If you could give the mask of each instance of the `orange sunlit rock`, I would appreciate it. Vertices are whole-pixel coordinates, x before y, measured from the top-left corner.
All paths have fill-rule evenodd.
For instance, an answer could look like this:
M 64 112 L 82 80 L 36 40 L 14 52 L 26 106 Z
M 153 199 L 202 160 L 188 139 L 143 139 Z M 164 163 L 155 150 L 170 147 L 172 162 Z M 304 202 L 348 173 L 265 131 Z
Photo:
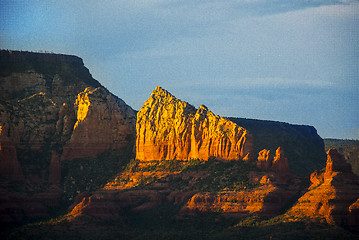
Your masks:
M 350 205 L 349 209 L 348 224 L 349 228 L 355 231 L 359 232 L 359 227 L 358 229 L 359 223 L 359 197 L 354 203 Z
M 79 93 L 75 105 L 75 109 L 77 113 L 77 119 L 70 140 L 63 148 L 63 153 L 61 160 L 71 159 L 96 155 L 107 150 L 114 149 L 119 149 L 131 145 L 135 135 L 134 123 L 135 121 L 135 114 L 122 100 L 118 99 L 103 88 L 99 87 L 94 89 L 90 88 L 86 88 L 84 92 Z
M 173 174 L 178 174 L 182 171 L 160 170 L 147 170 L 159 161 L 152 162 L 148 161 L 146 162 L 141 162 L 137 165 L 138 171 L 134 172 L 131 170 L 126 170 L 121 172 L 113 181 L 109 181 L 105 186 L 104 189 L 109 190 L 119 190 L 130 189 L 139 185 L 140 184 L 144 185 L 147 184 L 146 178 L 149 182 L 152 179 L 161 179 Z
M 273 161 L 273 157 L 271 157 L 270 152 L 270 150 L 264 149 L 263 150 L 259 152 L 258 156 L 257 167 L 262 170 L 269 170 L 271 167 Z
M 354 221 L 358 218 L 358 214 L 356 202 L 359 197 L 359 177 L 350 171 L 350 167 L 344 162 L 341 156 L 336 149 L 330 149 L 327 153 L 327 163 L 325 173 L 317 171 L 311 175 L 312 185 L 309 189 L 309 191 L 300 198 L 297 203 L 287 214 L 292 219 L 299 219 L 302 217 L 316 218 L 320 217 L 325 218 L 328 223 L 335 223 L 341 225 L 348 225 L 354 229 L 359 227 L 359 222 Z
M 198 110 L 189 104 L 176 98 L 168 92 L 160 87 L 157 87 L 138 113 L 136 127 L 137 131 L 136 140 L 136 158 L 143 161 L 154 160 L 169 160 L 176 159 L 180 160 L 201 159 L 207 160 L 211 157 L 216 157 L 220 159 L 233 160 L 243 159 L 247 155 L 253 151 L 253 140 L 252 136 L 247 130 L 228 120 L 214 114 L 203 105 Z
M 293 193 L 288 192 L 269 183 L 256 188 L 247 190 L 237 191 L 226 191 L 217 193 L 205 192 L 196 193 L 187 203 L 182 211 L 185 212 L 189 210 L 193 212 L 197 211 L 202 212 L 217 212 L 241 214 L 258 213 L 265 215 L 270 215 L 277 214 L 282 206 L 289 200 Z
M 329 149 L 327 153 L 327 162 L 326 167 L 325 174 L 324 178 L 330 178 L 334 171 L 335 172 L 341 172 L 352 173 L 351 165 L 350 164 L 345 162 L 344 159 L 344 157 L 334 148 L 330 149 Z
M 273 162 L 271 168 L 274 172 L 282 174 L 286 174 L 289 173 L 288 159 L 284 156 L 284 152 L 282 148 L 280 147 L 278 147 L 277 151 L 276 149 L 276 154 L 273 160 Z
M 310 187 L 311 188 L 313 188 L 323 183 L 324 181 L 324 172 L 319 170 L 317 170 L 313 172 L 310 176 L 310 180 L 312 184 Z

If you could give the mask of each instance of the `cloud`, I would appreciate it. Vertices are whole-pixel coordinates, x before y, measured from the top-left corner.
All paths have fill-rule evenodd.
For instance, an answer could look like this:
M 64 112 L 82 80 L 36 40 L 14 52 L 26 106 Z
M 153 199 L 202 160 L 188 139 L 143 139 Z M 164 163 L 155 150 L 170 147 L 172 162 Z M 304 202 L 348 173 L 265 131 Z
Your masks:
M 236 18 L 252 16 L 259 16 L 276 14 L 286 12 L 297 11 L 303 9 L 328 5 L 347 4 L 354 1 L 328 0 L 314 0 L 310 1 L 306 0 L 298 0 L 294 1 L 290 0 L 275 0 L 271 1 L 265 0 L 230 0 L 226 1 L 216 0 L 208 0 L 206 1 L 173 1 L 163 2 L 157 6 L 165 8 L 177 13 L 183 11 L 198 12 L 196 15 L 209 16 L 230 16 Z
M 277 77 L 278 78 L 252 78 L 230 79 L 218 79 L 211 82 L 213 87 L 217 88 L 222 86 L 222 87 L 235 89 L 244 88 L 260 88 L 275 89 L 273 88 L 280 89 L 287 89 L 296 88 L 294 89 L 303 88 L 326 88 L 334 86 L 334 83 L 326 81 L 318 80 L 310 80 L 281 78 Z M 200 86 L 202 84 L 197 82 Z M 207 83 L 208 85 L 208 80 Z

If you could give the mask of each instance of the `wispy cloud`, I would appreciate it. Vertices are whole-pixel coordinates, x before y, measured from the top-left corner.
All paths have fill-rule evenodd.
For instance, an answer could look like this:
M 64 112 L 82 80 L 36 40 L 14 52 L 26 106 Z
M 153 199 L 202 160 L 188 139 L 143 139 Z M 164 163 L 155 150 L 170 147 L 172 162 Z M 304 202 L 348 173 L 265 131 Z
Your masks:
M 326 88 L 334 86 L 334 82 L 312 79 L 313 80 L 297 79 L 282 78 L 277 77 L 273 78 L 252 78 L 230 79 L 222 79 L 214 81 L 213 82 L 214 87 L 224 86 L 227 88 L 264 88 L 273 89 L 304 88 L 313 88 L 311 87 L 320 88 Z

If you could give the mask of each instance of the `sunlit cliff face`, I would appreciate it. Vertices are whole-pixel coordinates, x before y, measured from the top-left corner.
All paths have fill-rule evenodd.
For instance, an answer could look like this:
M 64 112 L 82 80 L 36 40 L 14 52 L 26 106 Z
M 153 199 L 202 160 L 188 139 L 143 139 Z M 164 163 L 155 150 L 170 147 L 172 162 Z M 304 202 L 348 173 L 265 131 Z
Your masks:
M 170 160 L 175 159 L 184 160 L 197 159 L 197 158 L 206 160 L 212 157 L 216 157 L 220 159 L 233 160 L 243 159 L 251 153 L 253 144 L 252 135 L 247 130 L 228 120 L 214 114 L 203 105 L 198 110 L 189 104 L 178 99 L 165 90 L 160 87 L 157 87 L 138 113 L 136 128 L 137 132 L 136 143 L 136 158 L 140 160 Z
M 134 134 L 135 112 L 128 107 L 105 89 L 101 87 L 97 88 L 87 88 L 82 92 L 80 92 L 74 105 L 77 120 L 74 125 L 70 140 L 67 143 L 63 148 L 64 149 L 61 158 L 63 160 L 68 160 L 76 158 L 96 155 L 110 149 L 121 149 L 130 145 L 133 144 L 135 132 Z
M 75 130 L 79 123 L 79 122 L 83 121 L 86 117 L 89 110 L 90 102 L 88 95 L 93 93 L 93 92 L 97 90 L 98 89 L 91 90 L 91 88 L 86 88 L 84 91 L 84 92 L 79 93 L 75 105 L 78 106 L 77 113 L 77 121 L 74 127 Z

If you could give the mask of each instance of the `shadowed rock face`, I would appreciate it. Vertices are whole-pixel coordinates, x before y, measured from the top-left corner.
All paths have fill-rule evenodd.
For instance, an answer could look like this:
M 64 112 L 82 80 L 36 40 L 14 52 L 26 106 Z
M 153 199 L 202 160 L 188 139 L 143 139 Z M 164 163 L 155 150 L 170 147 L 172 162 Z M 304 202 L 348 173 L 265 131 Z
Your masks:
M 271 168 L 274 172 L 282 174 L 287 174 L 289 173 L 288 160 L 284 155 L 284 152 L 282 148 L 280 147 L 278 147 L 277 151 L 276 149 L 276 154 L 273 160 L 273 162 Z
M 346 162 L 350 163 L 352 168 L 353 173 L 359 175 L 359 140 L 339 139 L 324 139 L 325 147 L 326 151 L 327 151 L 332 148 L 336 148 L 340 154 L 344 156 Z
M 280 122 L 241 118 L 228 118 L 228 119 L 245 128 L 252 134 L 254 139 L 253 143 L 254 153 L 257 153 L 264 149 L 270 150 L 271 153 L 275 153 L 276 149 L 280 146 L 284 151 L 287 158 L 290 171 L 295 174 L 308 176 L 317 169 L 320 169 L 324 167 L 326 162 L 326 158 L 323 139 L 318 135 L 316 129 L 311 126 L 297 125 Z
M 216 157 L 220 159 L 233 160 L 243 159 L 252 152 L 253 141 L 252 137 L 247 130 L 228 120 L 220 117 L 214 114 L 203 105 L 198 110 L 189 104 L 178 99 L 165 90 L 158 86 L 137 114 L 136 135 L 136 158 L 143 161 L 152 160 L 170 160 L 175 159 L 184 160 L 197 159 L 197 158 L 206 160 L 211 157 Z
M 264 170 L 270 170 L 270 169 L 277 174 L 284 176 L 285 175 L 289 175 L 290 171 L 289 172 L 288 160 L 285 156 L 284 154 L 284 150 L 280 147 L 278 147 L 275 154 L 274 159 L 270 154 L 270 150 L 264 149 L 258 153 L 258 158 L 256 164 L 259 169 Z
M 348 173 L 352 173 L 351 165 L 350 164 L 345 162 L 343 156 L 334 148 L 330 149 L 329 149 L 327 153 L 327 162 L 326 167 L 325 174 L 324 178 L 326 179 L 330 178 L 333 174 L 333 172 L 339 172 Z
M 60 105 L 65 102 L 66 103 L 73 104 L 79 92 L 90 86 L 94 88 L 102 86 L 97 80 L 93 79 L 87 68 L 85 67 L 82 59 L 76 56 L 57 54 L 50 54 L 14 51 L 10 52 L 1 49 L 0 54 L 0 100 L 19 99 L 23 99 L 41 92 Z

